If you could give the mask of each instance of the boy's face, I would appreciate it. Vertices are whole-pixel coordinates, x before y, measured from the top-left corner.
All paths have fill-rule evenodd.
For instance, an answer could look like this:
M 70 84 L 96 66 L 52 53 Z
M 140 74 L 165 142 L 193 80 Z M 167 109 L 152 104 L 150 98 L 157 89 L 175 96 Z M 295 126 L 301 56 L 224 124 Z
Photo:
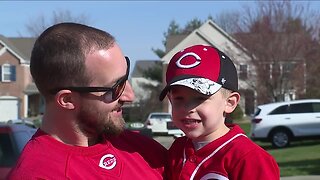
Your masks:
M 173 120 L 174 124 L 184 132 L 186 136 L 190 138 L 194 141 L 211 141 L 219 137 L 223 134 L 228 130 L 224 123 L 225 119 L 224 114 L 228 108 L 228 97 L 219 91 L 211 96 L 204 95 L 198 92 L 187 87 L 181 86 L 173 86 L 168 94 L 170 101 L 172 105 L 172 112 Z

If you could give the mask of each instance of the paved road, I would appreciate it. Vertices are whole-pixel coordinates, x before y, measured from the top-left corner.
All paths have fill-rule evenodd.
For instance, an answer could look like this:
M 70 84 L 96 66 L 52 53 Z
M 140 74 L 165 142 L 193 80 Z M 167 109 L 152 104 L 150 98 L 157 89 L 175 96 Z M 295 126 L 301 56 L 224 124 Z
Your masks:
M 174 140 L 173 136 L 154 136 L 153 139 L 155 139 L 157 141 L 161 144 L 168 149 L 171 145 Z
M 155 136 L 154 139 L 160 143 L 165 147 L 168 149 L 171 145 L 174 140 L 175 139 L 171 136 Z M 285 177 L 281 177 L 280 180 L 320 180 L 320 175 L 315 175 L 313 176 L 297 176 Z

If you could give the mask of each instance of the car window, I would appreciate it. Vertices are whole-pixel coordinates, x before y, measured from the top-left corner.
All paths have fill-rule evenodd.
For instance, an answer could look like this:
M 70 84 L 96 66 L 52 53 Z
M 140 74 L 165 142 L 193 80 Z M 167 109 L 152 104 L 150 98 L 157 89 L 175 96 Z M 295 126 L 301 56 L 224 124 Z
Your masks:
M 260 114 L 261 110 L 260 108 L 256 108 L 255 113 L 254 111 L 254 116 L 258 116 Z
M 5 134 L 1 133 L 0 136 L 0 167 L 9 167 L 13 165 L 16 161 L 17 157 L 14 151 L 14 150 L 12 142 L 8 133 Z
M 311 113 L 313 112 L 312 103 L 300 103 L 298 104 L 291 104 L 290 107 L 290 113 Z
M 273 115 L 278 114 L 285 114 L 289 113 L 289 106 L 287 105 L 282 105 L 284 106 L 280 106 L 269 113 L 269 114 Z
M 162 115 L 158 114 L 159 115 L 154 114 L 156 115 L 151 115 L 151 118 L 159 119 L 162 118 L 171 119 L 171 115 L 167 114 L 169 115 L 162 114 L 164 115 L 160 114 Z
M 312 104 L 313 110 L 313 112 L 320 112 L 320 103 L 314 103 Z

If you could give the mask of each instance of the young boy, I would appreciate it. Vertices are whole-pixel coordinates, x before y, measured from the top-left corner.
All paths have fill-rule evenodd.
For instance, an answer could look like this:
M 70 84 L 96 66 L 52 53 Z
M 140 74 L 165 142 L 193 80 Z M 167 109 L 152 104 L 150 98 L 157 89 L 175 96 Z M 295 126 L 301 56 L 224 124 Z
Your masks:
M 187 136 L 177 138 L 169 149 L 169 166 L 168 173 L 169 179 L 206 179 L 214 179 L 225 180 L 229 179 L 258 180 L 267 179 L 269 180 L 280 179 L 279 169 L 277 164 L 271 155 L 251 141 L 244 133 L 238 125 L 226 126 L 225 121 L 226 114 L 231 113 L 236 107 L 240 99 L 240 95 L 238 92 L 238 81 L 236 68 L 230 59 L 223 53 L 214 47 L 202 45 L 196 45 L 187 48 L 175 54 L 169 63 L 166 75 L 167 86 L 163 90 L 160 95 L 159 99 L 163 100 L 166 95 L 172 104 L 172 114 L 174 124 L 184 132 Z

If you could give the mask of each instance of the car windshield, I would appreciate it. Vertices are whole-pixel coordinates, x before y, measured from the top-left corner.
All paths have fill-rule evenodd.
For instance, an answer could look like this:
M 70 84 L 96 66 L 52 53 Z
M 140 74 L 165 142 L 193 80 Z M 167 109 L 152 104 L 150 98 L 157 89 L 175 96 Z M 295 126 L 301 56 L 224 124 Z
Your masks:
M 152 118 L 161 119 L 159 118 L 166 119 L 171 119 L 171 115 L 167 114 L 169 115 L 163 114 L 160 114 L 156 115 L 152 115 L 151 118 Z

